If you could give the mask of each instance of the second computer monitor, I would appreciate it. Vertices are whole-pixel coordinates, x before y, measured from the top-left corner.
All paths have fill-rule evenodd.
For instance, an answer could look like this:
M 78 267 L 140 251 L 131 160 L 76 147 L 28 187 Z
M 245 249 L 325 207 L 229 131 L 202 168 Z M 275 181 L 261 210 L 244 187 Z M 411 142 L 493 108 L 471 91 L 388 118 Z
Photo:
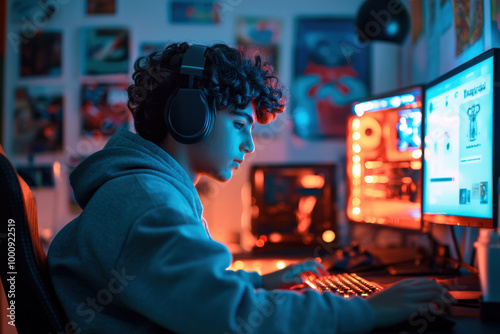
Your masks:
M 499 160 L 500 121 L 494 110 L 499 108 L 499 94 L 494 84 L 500 81 L 499 49 L 492 49 L 475 58 L 427 85 L 425 91 L 426 98 L 424 124 L 423 193 L 422 208 L 424 223 L 432 223 L 493 228 L 497 226 L 498 194 Z
M 353 104 L 352 109 L 355 114 L 348 119 L 347 130 L 347 187 L 348 191 L 347 202 L 347 215 L 350 221 L 383 225 L 400 228 L 417 230 L 421 228 L 421 189 L 420 184 L 421 158 L 422 86 L 416 86 L 370 98 Z
M 328 164 L 286 165 L 260 164 L 252 166 L 251 171 L 252 214 L 251 223 L 252 232 L 257 239 L 255 248 L 276 247 L 285 246 L 289 247 L 314 246 L 322 242 L 333 242 L 335 238 L 337 215 L 336 190 L 336 164 Z

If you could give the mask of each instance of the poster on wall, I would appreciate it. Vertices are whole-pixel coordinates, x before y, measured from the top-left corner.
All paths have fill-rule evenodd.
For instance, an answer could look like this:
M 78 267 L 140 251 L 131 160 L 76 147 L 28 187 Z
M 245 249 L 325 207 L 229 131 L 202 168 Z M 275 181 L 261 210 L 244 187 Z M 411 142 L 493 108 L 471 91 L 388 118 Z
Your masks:
M 168 10 L 170 22 L 174 24 L 218 24 L 221 20 L 219 2 L 212 0 L 176 0 L 174 1 L 170 1 Z
M 236 38 L 237 48 L 245 53 L 254 54 L 259 54 L 264 62 L 269 63 L 277 74 L 278 71 L 278 46 L 280 37 L 281 23 L 279 20 L 273 19 L 251 18 L 246 18 L 242 17 L 237 19 L 236 28 Z
M 6 9 L 8 9 L 8 17 L 9 23 L 22 24 L 25 35 L 22 37 L 32 36 L 31 34 L 36 32 L 36 29 L 42 28 L 57 12 L 57 10 L 50 10 L 50 7 L 55 5 L 52 0 L 11 0 L 7 1 L 0 1 L 2 10 L 1 13 L 2 17 L 7 15 Z M 8 8 L 4 7 L 7 2 Z M 1 22 L 7 22 L 5 19 Z
M 15 90 L 13 125 L 13 154 L 20 156 L 24 156 L 48 152 L 57 152 L 62 150 L 63 126 L 63 96 L 61 87 L 43 86 L 36 86 L 32 87 L 20 87 Z
M 128 74 L 129 68 L 129 33 L 128 29 L 118 28 L 106 28 L 90 29 L 84 29 L 82 34 L 83 38 L 83 48 L 84 55 L 82 69 L 84 75 Z
M 457 57 L 464 52 L 469 47 L 483 37 L 484 23 L 484 0 L 454 0 L 454 7 L 453 5 L 455 27 L 456 45 L 456 49 L 455 53 Z
M 42 76 L 55 77 L 61 76 L 62 68 L 61 53 L 62 55 L 62 34 L 59 32 L 42 32 L 26 40 L 26 43 L 21 43 L 20 62 L 20 77 Z
M 295 50 L 294 76 L 292 87 L 292 117 L 295 134 L 303 138 L 316 139 L 329 137 L 345 139 L 346 132 L 345 125 L 351 112 L 350 104 L 356 100 L 364 98 L 370 94 L 369 47 L 365 44 L 358 43 L 354 28 L 354 21 L 349 19 L 323 18 L 303 18 L 298 20 Z
M 87 7 L 86 11 L 87 15 L 106 14 L 115 14 L 116 12 L 116 0 L 87 0 Z
M 91 136 L 97 138 L 109 137 L 114 134 L 120 128 L 124 128 L 129 129 L 131 114 L 127 107 L 128 96 L 126 83 L 116 83 L 111 84 L 107 83 L 94 83 L 90 84 L 83 84 L 81 91 L 81 102 L 82 134 L 85 136 Z

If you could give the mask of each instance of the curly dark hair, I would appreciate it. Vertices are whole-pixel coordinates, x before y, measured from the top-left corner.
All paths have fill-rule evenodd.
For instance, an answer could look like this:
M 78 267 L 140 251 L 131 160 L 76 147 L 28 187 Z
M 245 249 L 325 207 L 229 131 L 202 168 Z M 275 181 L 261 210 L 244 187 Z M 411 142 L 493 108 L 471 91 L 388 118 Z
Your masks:
M 270 65 L 262 63 L 260 56 L 249 57 L 236 49 L 223 44 L 215 44 L 207 48 L 205 68 L 202 79 L 195 80 L 194 87 L 202 90 L 205 95 L 210 106 L 218 110 L 231 107 L 242 109 L 246 108 L 251 104 L 259 123 L 265 124 L 275 119 L 277 114 L 284 111 L 286 103 L 282 88 Z M 140 136 L 155 143 L 161 142 L 167 134 L 167 126 L 164 120 L 164 107 L 169 97 L 180 87 L 187 87 L 188 76 L 180 74 L 183 55 L 190 46 L 186 43 L 170 44 L 162 52 L 154 52 L 145 57 L 138 58 L 135 62 L 132 78 L 135 82 L 128 87 L 128 106 L 134 118 L 135 129 Z

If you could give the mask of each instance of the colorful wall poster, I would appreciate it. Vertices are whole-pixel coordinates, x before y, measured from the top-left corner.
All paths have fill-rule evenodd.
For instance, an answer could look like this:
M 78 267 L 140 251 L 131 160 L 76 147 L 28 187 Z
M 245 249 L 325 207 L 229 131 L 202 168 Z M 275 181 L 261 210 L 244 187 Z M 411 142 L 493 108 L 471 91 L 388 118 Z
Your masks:
M 171 1 L 169 5 L 169 14 L 170 22 L 176 24 L 215 24 L 220 22 L 220 9 L 218 1 L 208 0 L 203 1 L 201 0 L 194 1 L 188 0 L 181 1 L 181 0 Z
M 16 89 L 15 93 L 13 123 L 13 153 L 16 155 L 24 155 L 37 154 L 45 152 L 57 152 L 62 150 L 63 128 L 63 96 L 61 87 L 43 86 L 37 86 L 33 87 L 20 87 Z
M 94 83 L 92 84 L 83 84 L 81 92 L 81 107 L 82 129 L 82 134 L 87 136 L 102 137 L 108 137 L 114 134 L 118 129 L 123 127 L 128 129 L 131 116 L 127 106 L 128 99 L 127 88 L 127 84 L 117 83 L 112 84 L 106 83 Z
M 100 28 L 96 29 L 85 29 L 83 32 L 83 50 L 84 54 L 82 67 L 84 76 L 85 75 L 127 74 L 129 70 L 129 30 L 120 28 Z
M 106 14 L 115 14 L 116 12 L 116 0 L 87 0 L 87 15 Z
M 484 4 L 483 0 L 454 0 L 454 4 L 453 8 L 454 12 L 455 32 L 456 40 L 456 49 L 455 53 L 457 57 L 464 52 L 467 48 L 483 37 L 484 25 Z
M 334 137 L 344 139 L 346 134 L 345 124 L 351 112 L 350 107 L 351 103 L 370 94 L 369 49 L 367 45 L 359 43 L 355 34 L 353 20 L 347 19 L 325 18 L 307 18 L 298 20 L 295 53 L 294 76 L 292 87 L 292 95 L 293 103 L 292 118 L 294 125 L 294 132 L 301 137 L 308 138 Z
M 20 62 L 20 77 L 43 76 L 56 77 L 61 75 L 62 69 L 62 62 L 61 58 L 62 52 L 62 34 L 59 32 L 41 32 L 31 38 L 26 39 L 26 43 L 21 43 Z

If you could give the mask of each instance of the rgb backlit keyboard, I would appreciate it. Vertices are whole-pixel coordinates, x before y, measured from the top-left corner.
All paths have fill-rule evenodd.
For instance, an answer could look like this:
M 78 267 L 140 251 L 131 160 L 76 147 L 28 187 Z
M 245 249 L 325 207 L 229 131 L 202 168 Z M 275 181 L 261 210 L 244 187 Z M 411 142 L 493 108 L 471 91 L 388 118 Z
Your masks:
M 344 273 L 340 274 L 336 274 L 324 276 L 317 276 L 313 275 L 304 277 L 304 283 L 308 286 L 319 291 L 330 291 L 348 298 L 352 296 L 368 297 L 370 295 L 379 291 L 383 290 L 383 287 L 373 282 L 367 280 L 354 273 Z

